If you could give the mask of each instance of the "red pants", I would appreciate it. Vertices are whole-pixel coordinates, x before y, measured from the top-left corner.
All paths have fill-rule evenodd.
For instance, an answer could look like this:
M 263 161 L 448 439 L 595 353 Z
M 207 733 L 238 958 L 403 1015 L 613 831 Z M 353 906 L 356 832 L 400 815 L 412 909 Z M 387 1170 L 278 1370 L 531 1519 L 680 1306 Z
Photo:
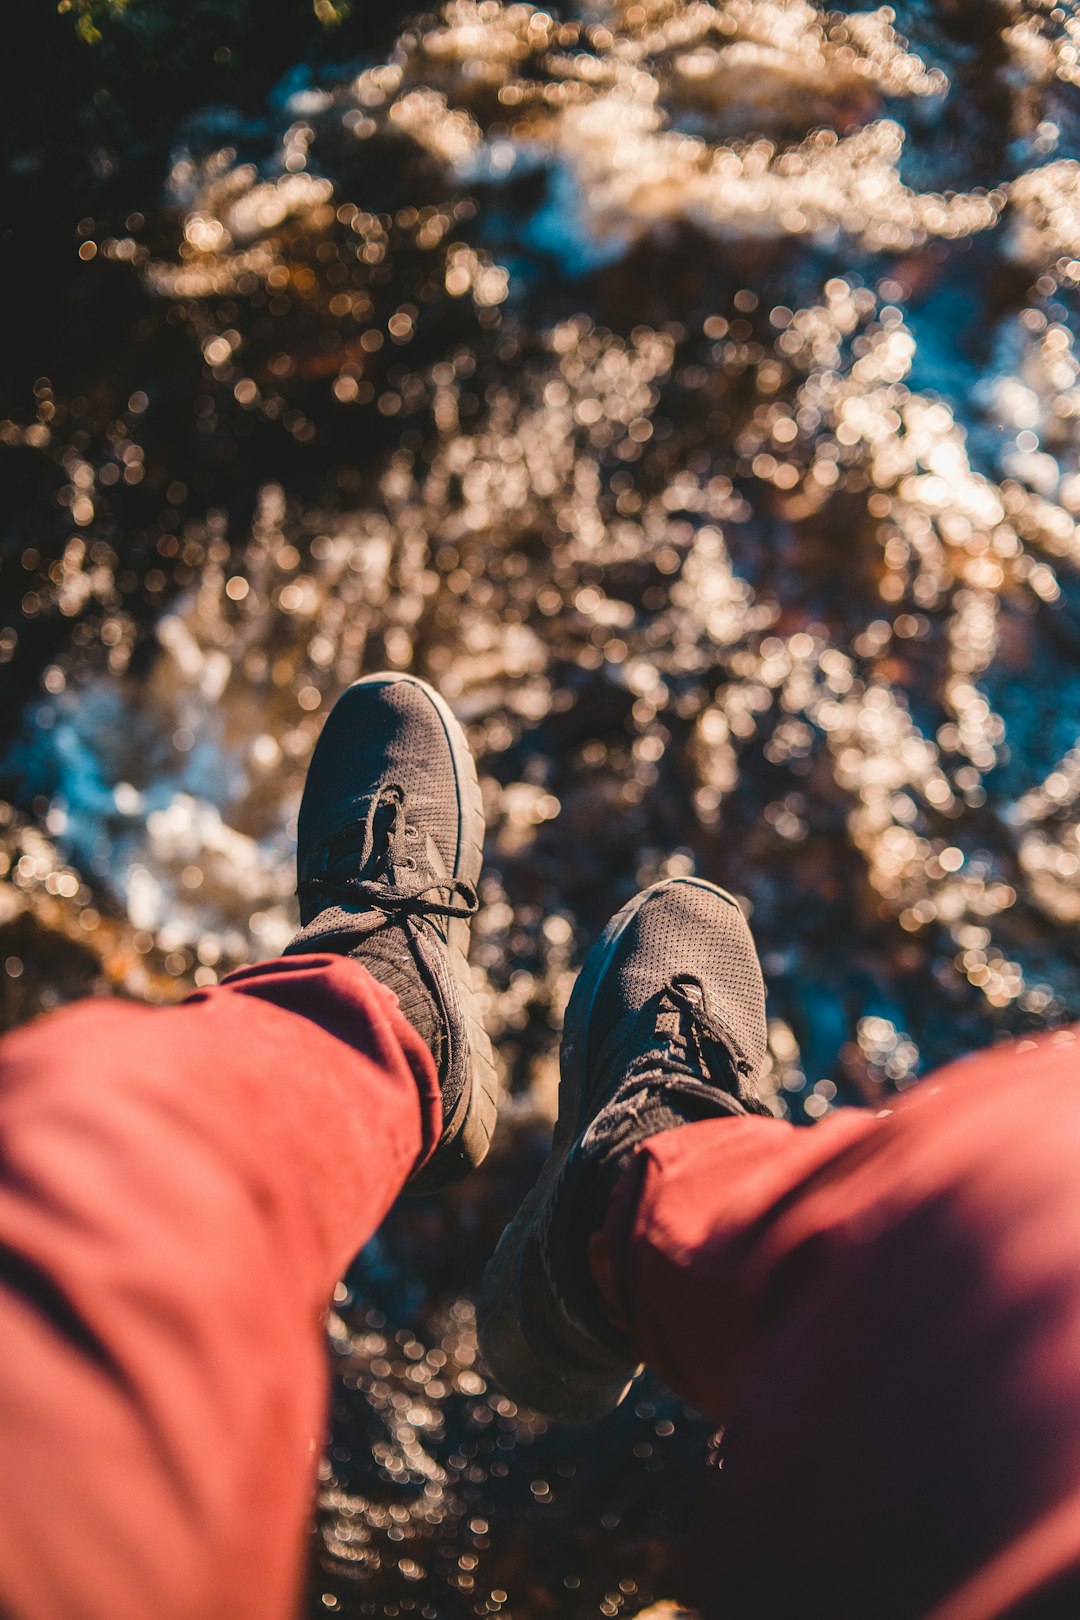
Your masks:
M 261 965 L 170 1010 L 97 1002 L 61 1011 L 0 1043 L 0 1615 L 31 1620 L 287 1620 L 296 1604 L 326 1385 L 320 1317 L 334 1281 L 432 1144 L 439 1116 L 431 1060 L 389 996 L 355 962 L 316 956 Z M 916 1089 L 887 1119 L 843 1112 L 803 1132 L 760 1118 L 699 1123 L 652 1139 L 622 1183 L 596 1252 L 597 1275 L 647 1358 L 686 1399 L 728 1425 L 698 1598 L 732 1620 L 982 1620 L 1080 1616 L 1080 1101 L 1072 1037 L 1052 1037 L 1028 1051 L 1000 1048 Z
M 922 1083 L 885 1117 L 845 1109 L 807 1130 L 758 1118 L 726 1119 L 687 1126 L 650 1139 L 622 1180 L 593 1262 L 613 1309 L 631 1328 L 638 1352 L 686 1401 L 725 1424 L 721 1466 L 689 1573 L 688 1592 L 716 1620 L 1072 1620 L 1080 1616 L 1080 1061 L 1073 1030 L 968 1058 Z
M 387 992 L 348 958 L 311 955 L 265 964 L 168 1010 L 97 1001 L 59 1011 L 0 1042 L 0 1614 L 7 1620 L 287 1620 L 295 1610 L 328 1386 L 322 1319 L 334 1283 L 364 1239 L 377 1227 L 435 1131 L 440 1117 L 431 1059 Z

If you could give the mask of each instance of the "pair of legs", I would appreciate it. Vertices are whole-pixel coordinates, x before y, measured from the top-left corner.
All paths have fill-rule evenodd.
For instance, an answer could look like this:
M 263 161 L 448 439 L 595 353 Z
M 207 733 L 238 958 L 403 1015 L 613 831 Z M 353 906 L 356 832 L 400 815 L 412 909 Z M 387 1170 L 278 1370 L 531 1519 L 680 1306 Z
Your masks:
M 294 1614 L 325 1401 L 321 1316 L 334 1281 L 406 1183 L 435 1168 L 476 1117 L 452 1084 L 458 1027 L 436 982 L 448 1034 L 426 1040 L 399 967 L 340 916 L 364 918 L 372 890 L 335 895 L 305 921 L 307 953 L 260 965 L 167 1011 L 104 1003 L 68 1008 L 5 1039 L 0 1054 L 0 1612 L 20 1620 L 279 1620 Z M 699 1604 L 716 1617 L 841 1620 L 1064 1620 L 1080 1611 L 1080 1132 L 1076 1050 L 1068 1033 L 983 1055 L 924 1083 L 884 1118 L 843 1111 L 804 1131 L 735 1107 L 681 1123 L 694 1080 L 669 1118 L 637 1100 L 635 1118 L 657 1125 L 616 1158 L 595 1219 L 576 1229 L 589 1248 L 582 1272 L 617 1353 L 626 1344 L 690 1402 L 726 1426 L 724 1463 L 682 1576 Z M 432 875 L 399 851 L 389 887 L 421 905 Z M 373 837 L 339 852 L 370 872 Z M 435 886 L 465 881 L 434 851 Z

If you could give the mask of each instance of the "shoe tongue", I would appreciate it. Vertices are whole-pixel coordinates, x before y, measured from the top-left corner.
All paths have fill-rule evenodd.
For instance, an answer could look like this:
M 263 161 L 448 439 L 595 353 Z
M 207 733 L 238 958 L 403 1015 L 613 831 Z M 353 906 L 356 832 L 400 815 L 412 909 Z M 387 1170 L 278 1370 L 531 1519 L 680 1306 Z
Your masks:
M 662 991 L 663 999 L 673 1007 L 677 1009 L 680 1005 L 707 1020 L 711 1017 L 704 987 L 700 981 L 691 977 L 680 976 Z
M 367 879 L 391 868 L 393 853 L 390 842 L 393 832 L 397 812 L 393 803 L 384 803 L 376 810 L 372 830 L 372 846 L 368 861 L 361 869 L 356 863 L 363 850 L 365 839 L 365 812 L 370 800 L 359 801 L 354 808 L 355 817 L 337 833 L 329 836 L 329 872 L 342 867 L 347 877 L 355 879 Z
M 331 861 L 335 864 L 341 860 L 358 857 L 363 847 L 363 831 L 360 826 L 350 828 L 330 840 Z
M 685 1034 L 688 1023 L 703 1033 L 708 1033 L 712 1021 L 704 988 L 697 979 L 688 978 L 670 982 L 659 994 L 655 1025 L 658 1033 L 677 1037 Z
M 683 1022 L 685 1015 L 675 1007 L 662 1005 L 654 1020 L 654 1028 L 657 1036 L 675 1042 L 683 1035 Z
M 603 1041 L 591 1066 L 595 1077 L 593 1097 L 613 1091 L 629 1074 L 680 1074 L 740 1096 L 740 1054 L 733 1050 L 713 1023 L 705 994 L 697 980 L 680 983 L 675 991 L 668 985 L 645 1005 L 622 1018 Z

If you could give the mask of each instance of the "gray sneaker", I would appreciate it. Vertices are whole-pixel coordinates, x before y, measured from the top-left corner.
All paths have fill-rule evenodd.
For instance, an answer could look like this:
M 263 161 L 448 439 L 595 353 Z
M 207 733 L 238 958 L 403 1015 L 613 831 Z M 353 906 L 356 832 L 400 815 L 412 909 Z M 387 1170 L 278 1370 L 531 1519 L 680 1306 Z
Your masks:
M 479 1343 L 488 1367 L 509 1395 L 553 1419 L 580 1423 L 600 1418 L 619 1404 L 640 1368 L 628 1339 L 603 1313 L 588 1267 L 588 1240 L 602 1222 L 611 1193 L 642 1140 L 661 1130 L 715 1116 L 768 1112 L 754 1090 L 767 1042 L 762 975 L 749 928 L 733 897 L 709 882 L 689 877 L 664 880 L 641 893 L 613 918 L 587 958 L 567 1007 L 561 1057 L 560 1107 L 550 1157 L 503 1236 L 485 1272 L 478 1308 Z
M 381 672 L 348 687 L 327 718 L 309 767 L 298 823 L 298 890 L 302 927 L 287 953 L 333 952 L 354 955 L 394 992 L 434 1055 L 443 1099 L 443 1134 L 432 1158 L 410 1181 L 410 1191 L 432 1191 L 458 1178 L 485 1156 L 496 1119 L 496 1076 L 490 1043 L 482 1023 L 467 958 L 471 919 L 478 907 L 476 888 L 481 870 L 484 823 L 477 771 L 463 730 L 441 695 L 415 676 Z

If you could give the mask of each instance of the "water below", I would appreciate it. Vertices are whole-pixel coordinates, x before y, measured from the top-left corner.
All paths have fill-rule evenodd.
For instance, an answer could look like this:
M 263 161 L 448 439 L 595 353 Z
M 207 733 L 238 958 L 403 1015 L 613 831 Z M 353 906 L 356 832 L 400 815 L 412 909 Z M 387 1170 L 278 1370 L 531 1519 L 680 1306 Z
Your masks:
M 336 1392 L 309 1612 L 351 1615 L 632 1615 L 663 1590 L 663 1553 L 703 1486 L 705 1427 L 651 1384 L 595 1434 L 549 1428 L 490 1388 L 476 1362 L 469 1297 L 553 1115 L 560 1014 L 588 940 L 640 884 L 696 870 L 745 898 L 769 981 L 768 1094 L 776 1114 L 812 1122 L 839 1105 L 876 1105 L 951 1055 L 1080 1014 L 1080 364 L 1080 18 L 1074 5 L 966 0 L 827 12 L 802 0 L 604 0 L 559 9 L 460 0 L 412 23 L 377 57 L 295 67 L 256 114 L 221 104 L 189 109 L 130 211 L 82 219 L 70 282 L 86 360 L 78 387 L 47 375 L 0 429 L 16 477 L 2 555 L 0 653 L 14 695 L 2 837 L 2 1012 L 8 1024 L 86 990 L 169 1000 L 283 944 L 294 924 L 289 865 L 304 768 L 326 707 L 351 678 L 386 665 L 436 681 L 469 727 L 482 774 L 490 837 L 475 949 L 507 1093 L 506 1123 L 486 1171 L 450 1199 L 395 1212 L 342 1287 L 331 1332 Z

